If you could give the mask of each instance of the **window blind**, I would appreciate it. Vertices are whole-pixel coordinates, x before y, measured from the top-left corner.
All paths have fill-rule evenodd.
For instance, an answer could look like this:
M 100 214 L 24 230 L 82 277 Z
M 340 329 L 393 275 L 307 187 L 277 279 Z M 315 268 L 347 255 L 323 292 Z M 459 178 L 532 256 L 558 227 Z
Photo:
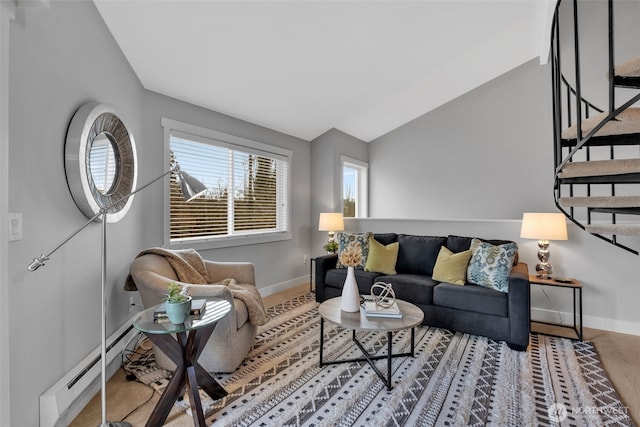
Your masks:
M 183 170 L 204 183 L 207 188 L 206 194 L 189 202 L 184 201 L 175 174 L 170 181 L 170 238 L 172 242 L 199 239 L 222 238 L 233 236 L 282 232 L 289 231 L 289 158 L 279 154 L 173 131 L 170 136 L 170 157 L 171 163 L 177 162 Z

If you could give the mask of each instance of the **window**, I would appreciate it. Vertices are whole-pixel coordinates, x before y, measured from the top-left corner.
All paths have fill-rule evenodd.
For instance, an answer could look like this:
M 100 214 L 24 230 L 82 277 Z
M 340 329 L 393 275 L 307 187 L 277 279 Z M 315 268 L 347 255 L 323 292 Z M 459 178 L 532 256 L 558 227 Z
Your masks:
M 207 248 L 217 241 L 223 246 L 254 243 L 290 238 L 289 221 L 289 189 L 290 151 L 218 132 L 163 119 L 168 147 L 169 167 L 177 162 L 182 170 L 205 184 L 207 191 L 199 197 L 189 202 L 184 201 L 176 174 L 171 175 L 169 193 L 169 212 L 168 231 L 170 244 L 207 242 Z
M 368 164 L 356 160 L 343 157 L 342 162 L 343 213 L 344 217 L 358 217 L 362 218 L 367 217 L 368 213 L 367 208 L 367 195 L 368 191 L 367 188 Z

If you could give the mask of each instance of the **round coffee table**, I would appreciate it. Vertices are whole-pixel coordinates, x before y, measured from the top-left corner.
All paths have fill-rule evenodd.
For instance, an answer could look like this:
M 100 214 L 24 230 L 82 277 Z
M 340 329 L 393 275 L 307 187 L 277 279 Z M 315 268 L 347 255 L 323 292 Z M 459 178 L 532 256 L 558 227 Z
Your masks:
M 415 327 L 421 324 L 424 318 L 424 314 L 420 308 L 406 301 L 396 300 L 399 308 L 402 313 L 402 318 L 367 317 L 362 309 L 354 313 L 341 311 L 341 297 L 335 297 L 321 303 L 318 309 L 321 317 L 320 330 L 320 366 L 342 363 L 366 361 L 385 384 L 388 390 L 392 389 L 391 381 L 392 371 L 392 359 L 396 357 L 414 356 L 415 350 Z M 343 328 L 352 330 L 352 340 L 362 353 L 364 357 L 360 358 L 329 361 L 323 361 L 324 331 L 324 321 L 328 321 Z M 356 337 L 356 331 L 371 332 L 387 332 L 387 354 L 377 356 L 369 354 Z M 392 338 L 393 332 L 411 329 L 411 352 L 394 354 L 392 350 Z M 375 365 L 373 361 L 387 358 L 387 373 L 386 377 Z

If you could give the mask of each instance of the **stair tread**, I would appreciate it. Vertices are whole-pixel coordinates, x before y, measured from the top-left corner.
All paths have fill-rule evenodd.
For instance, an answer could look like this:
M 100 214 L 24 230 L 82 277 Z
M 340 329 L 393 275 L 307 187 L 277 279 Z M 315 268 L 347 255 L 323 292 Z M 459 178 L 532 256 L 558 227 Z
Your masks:
M 640 236 L 640 224 L 592 224 L 584 226 L 587 232 L 594 234 L 610 234 L 614 235 L 635 236 Z
M 563 169 L 558 175 L 559 178 L 568 178 L 581 177 L 625 174 L 634 173 L 640 173 L 640 159 L 616 159 L 612 160 L 604 160 L 567 163 Z
M 640 108 L 629 108 L 620 113 L 616 117 L 605 124 L 594 136 L 621 135 L 640 133 Z M 583 137 L 599 124 L 609 113 L 602 113 L 582 121 L 582 135 Z M 577 139 L 577 124 L 563 130 L 562 135 L 563 139 Z
M 559 199 L 560 205 L 564 207 L 598 207 L 617 208 L 640 207 L 640 196 L 596 196 L 592 197 L 582 196 L 577 197 L 563 197 Z
M 640 57 L 632 58 L 625 62 L 616 66 L 614 69 L 614 75 L 622 77 L 640 77 Z

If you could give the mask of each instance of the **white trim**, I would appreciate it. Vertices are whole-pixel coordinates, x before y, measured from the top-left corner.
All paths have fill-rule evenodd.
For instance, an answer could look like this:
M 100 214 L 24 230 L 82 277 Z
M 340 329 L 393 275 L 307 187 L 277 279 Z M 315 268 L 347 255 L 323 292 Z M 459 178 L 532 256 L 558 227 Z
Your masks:
M 541 65 L 545 65 L 549 62 L 549 58 L 551 46 L 551 37 L 552 25 L 556 7 L 557 0 L 546 0 L 546 5 L 544 5 L 543 18 L 542 16 L 543 21 L 542 32 L 540 40 L 540 51 L 539 60 Z
M 101 366 L 99 362 L 101 355 L 101 347 L 99 346 L 92 351 L 58 381 L 41 395 L 39 399 L 40 407 L 40 427 L 55 427 L 68 426 L 86 406 L 96 393 L 101 392 Z M 142 333 L 132 326 L 134 315 L 115 331 L 107 340 L 107 346 L 109 350 L 106 354 L 106 375 L 109 380 L 122 365 L 122 355 L 125 350 L 130 351 L 135 350 L 135 338 Z
M 583 315 L 584 327 L 631 335 L 640 336 L 640 322 L 634 322 L 600 317 L 588 315 Z M 558 323 L 561 322 L 567 326 L 572 326 L 573 318 L 573 313 L 559 311 L 535 307 L 531 307 L 531 321 L 538 321 Z M 579 318 L 576 323 L 579 325 Z M 572 333 L 569 330 L 569 335 Z
M 275 154 L 287 158 L 291 158 L 292 154 L 291 150 L 247 139 L 233 135 L 194 125 L 162 117 L 161 120 L 161 125 L 165 130 L 165 137 L 167 134 L 167 129 L 176 131 L 180 133 L 222 142 L 236 146 L 242 149 L 252 148 L 265 153 Z M 165 140 L 168 149 L 168 139 Z
M 282 291 L 286 290 L 309 283 L 309 276 L 305 275 L 282 282 L 265 287 L 257 288 L 261 296 L 264 297 L 275 294 Z
M 9 104 L 8 100 L 9 84 L 10 23 L 15 17 L 15 3 L 3 1 L 0 4 L 0 425 L 6 426 L 11 425 L 11 404 L 10 375 L 11 371 L 9 346 L 10 342 L 9 290 L 8 236 L 9 212 L 8 196 L 9 192 L 8 182 L 9 178 Z

